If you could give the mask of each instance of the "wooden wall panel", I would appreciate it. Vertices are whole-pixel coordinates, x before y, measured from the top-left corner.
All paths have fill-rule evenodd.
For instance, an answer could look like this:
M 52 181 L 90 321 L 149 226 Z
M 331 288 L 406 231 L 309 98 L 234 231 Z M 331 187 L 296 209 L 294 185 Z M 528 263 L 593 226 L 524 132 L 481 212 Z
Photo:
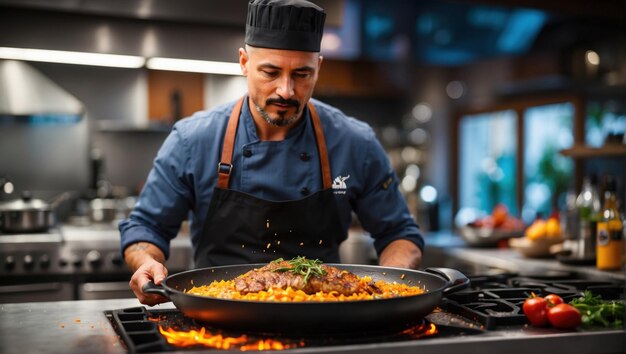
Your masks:
M 148 70 L 148 115 L 150 120 L 169 122 L 174 122 L 179 119 L 190 115 L 204 108 L 203 100 L 204 94 L 204 74 L 198 73 L 175 72 L 171 71 Z M 175 118 L 175 112 L 173 100 L 173 95 L 175 91 L 179 91 L 180 103 L 180 116 Z
M 390 64 L 361 61 L 324 60 L 319 75 L 314 94 L 316 96 L 342 96 L 365 97 L 377 96 L 378 97 L 394 97 L 409 89 L 392 82 L 391 74 L 396 66 Z

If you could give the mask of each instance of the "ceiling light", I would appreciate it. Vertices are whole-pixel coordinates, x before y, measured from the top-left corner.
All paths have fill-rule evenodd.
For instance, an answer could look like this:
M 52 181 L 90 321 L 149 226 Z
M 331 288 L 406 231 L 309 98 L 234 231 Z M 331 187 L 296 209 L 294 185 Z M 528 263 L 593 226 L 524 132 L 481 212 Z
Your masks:
M 174 71 L 193 72 L 214 74 L 235 75 L 242 75 L 239 63 L 197 60 L 179 59 L 155 57 L 148 59 L 146 65 L 149 69 Z
M 597 66 L 600 64 L 600 58 L 597 52 L 596 52 L 592 50 L 588 50 L 585 54 L 585 58 L 588 63 L 592 65 Z
M 0 47 L 0 59 L 7 59 L 44 62 L 97 66 L 130 68 L 139 68 L 143 66 L 145 62 L 144 57 L 136 56 L 82 52 L 21 48 Z

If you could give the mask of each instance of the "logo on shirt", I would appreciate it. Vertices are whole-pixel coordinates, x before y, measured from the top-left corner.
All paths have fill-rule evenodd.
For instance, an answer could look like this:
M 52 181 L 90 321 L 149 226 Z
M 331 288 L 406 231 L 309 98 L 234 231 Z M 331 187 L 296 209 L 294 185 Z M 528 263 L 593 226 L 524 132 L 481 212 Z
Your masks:
M 350 175 L 344 177 L 340 175 L 334 179 L 332 186 L 332 190 L 333 189 L 335 194 L 345 194 L 347 186 L 345 181 L 349 179 Z

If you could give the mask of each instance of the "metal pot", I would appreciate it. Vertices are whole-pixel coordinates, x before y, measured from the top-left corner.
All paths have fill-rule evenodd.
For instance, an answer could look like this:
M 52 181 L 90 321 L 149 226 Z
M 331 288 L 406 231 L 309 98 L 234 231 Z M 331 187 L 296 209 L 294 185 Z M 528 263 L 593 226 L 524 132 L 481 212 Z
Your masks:
M 111 222 L 116 219 L 118 210 L 116 200 L 107 198 L 97 198 L 90 201 L 89 208 L 89 214 L 92 222 L 100 223 L 104 223 Z
M 21 199 L 5 202 L 0 204 L 0 230 L 7 233 L 36 232 L 43 232 L 48 230 L 54 223 L 54 218 L 51 206 L 46 202 L 42 200 L 33 198 L 29 192 L 24 192 Z

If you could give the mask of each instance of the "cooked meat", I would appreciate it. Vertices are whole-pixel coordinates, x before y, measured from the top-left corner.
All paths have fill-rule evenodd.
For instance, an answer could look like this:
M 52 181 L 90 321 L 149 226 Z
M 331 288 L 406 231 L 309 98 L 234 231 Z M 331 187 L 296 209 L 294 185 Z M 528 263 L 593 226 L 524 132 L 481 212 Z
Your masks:
M 281 268 L 292 268 L 293 266 L 287 261 L 280 262 L 273 262 L 261 268 L 252 270 L 240 276 L 235 279 L 235 289 L 243 294 L 276 288 L 284 289 L 288 287 L 302 291 L 308 294 L 312 294 L 320 291 L 327 292 L 335 291 L 344 295 L 349 295 L 363 291 L 370 294 L 382 292 L 373 282 L 364 285 L 355 274 L 331 266 L 321 265 L 326 274 L 324 275 L 311 275 L 307 282 L 305 282 L 304 276 L 287 271 L 275 271 Z

